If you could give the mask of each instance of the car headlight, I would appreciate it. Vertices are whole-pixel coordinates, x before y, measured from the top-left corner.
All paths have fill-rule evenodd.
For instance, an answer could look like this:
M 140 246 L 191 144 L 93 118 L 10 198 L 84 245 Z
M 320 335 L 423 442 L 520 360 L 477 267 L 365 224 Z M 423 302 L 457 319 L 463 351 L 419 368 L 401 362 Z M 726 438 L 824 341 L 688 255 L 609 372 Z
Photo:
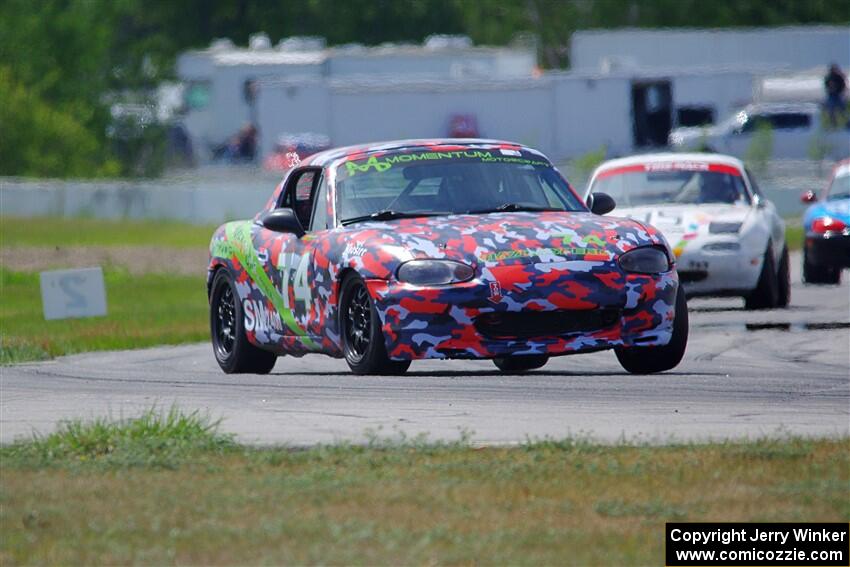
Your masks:
M 627 272 L 650 274 L 665 272 L 670 269 L 670 261 L 665 251 L 657 247 L 640 247 L 632 250 L 621 255 L 619 259 L 619 263 L 622 269 Z
M 452 260 L 434 259 L 421 259 L 419 260 L 412 260 L 402 264 L 398 270 L 397 276 L 400 281 L 417 285 L 440 285 L 464 282 L 472 278 L 474 274 L 474 270 L 470 265 Z
M 743 222 L 711 222 L 709 225 L 709 233 L 714 234 L 731 234 L 738 233 L 742 226 Z

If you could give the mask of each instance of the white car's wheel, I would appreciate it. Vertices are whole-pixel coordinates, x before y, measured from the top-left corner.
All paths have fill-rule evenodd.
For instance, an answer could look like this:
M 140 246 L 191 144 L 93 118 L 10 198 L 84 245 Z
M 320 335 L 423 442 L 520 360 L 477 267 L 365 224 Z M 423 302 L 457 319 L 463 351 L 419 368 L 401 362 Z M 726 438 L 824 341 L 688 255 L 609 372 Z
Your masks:
M 769 241 L 765 253 L 759 278 L 756 287 L 750 294 L 745 297 L 745 308 L 749 310 L 764 309 L 770 309 L 778 306 L 779 300 L 779 284 L 775 265 L 771 251 L 771 245 Z
M 778 283 L 778 296 L 777 307 L 785 308 L 789 305 L 791 292 L 789 254 L 786 246 L 785 248 L 784 246 L 777 275 Z

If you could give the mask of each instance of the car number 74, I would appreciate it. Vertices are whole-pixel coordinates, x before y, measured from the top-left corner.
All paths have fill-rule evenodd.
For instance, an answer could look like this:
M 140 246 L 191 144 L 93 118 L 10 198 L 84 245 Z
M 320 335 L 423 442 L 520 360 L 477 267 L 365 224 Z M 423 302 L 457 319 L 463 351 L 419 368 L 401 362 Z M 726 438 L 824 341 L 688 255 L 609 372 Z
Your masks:
M 310 292 L 307 280 L 309 254 L 298 254 L 290 252 L 281 252 L 278 258 L 278 268 L 281 274 L 281 293 L 284 307 L 291 310 L 295 313 L 299 302 L 303 303 L 303 309 L 302 313 L 306 315 L 310 298 Z M 290 305 L 289 285 L 292 285 L 295 305 Z

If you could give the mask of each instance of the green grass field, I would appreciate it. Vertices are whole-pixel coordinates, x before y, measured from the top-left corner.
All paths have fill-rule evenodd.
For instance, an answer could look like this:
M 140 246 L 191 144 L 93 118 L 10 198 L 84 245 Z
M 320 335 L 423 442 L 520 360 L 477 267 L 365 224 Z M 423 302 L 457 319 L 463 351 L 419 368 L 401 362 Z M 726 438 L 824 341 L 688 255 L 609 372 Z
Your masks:
M 208 312 L 204 274 L 192 276 L 157 273 L 133 275 L 118 267 L 106 266 L 104 272 L 109 314 L 105 317 L 48 321 L 43 320 L 38 273 L 14 272 L 0 266 L 0 364 L 41 359 L 84 351 L 136 348 L 165 344 L 175 344 L 208 339 Z M 145 221 L 111 221 L 92 219 L 63 219 L 59 218 L 19 219 L 0 216 L 0 244 L 4 247 L 27 246 L 92 246 L 157 246 L 162 248 L 163 270 L 167 269 L 168 249 L 191 248 L 206 249 L 214 227 L 167 222 Z
M 787 221 L 786 230 L 786 243 L 789 250 L 798 250 L 802 249 L 804 237 L 804 233 L 802 225 L 795 223 L 792 221 Z
M 161 274 L 134 276 L 119 270 L 104 271 L 108 305 L 108 315 L 104 317 L 45 321 L 43 317 L 38 274 L 10 272 L 0 268 L 0 363 L 7 363 L 42 359 L 65 354 L 95 350 L 127 349 L 204 340 L 208 338 L 208 308 L 204 278 Z
M 48 217 L 25 219 L 10 217 L 0 217 L 0 246 L 158 246 L 182 248 L 200 247 L 206 249 L 209 245 L 210 239 L 216 227 L 212 225 L 192 225 L 184 223 L 165 221 L 119 221 L 83 218 L 62 218 Z
M 420 441 L 374 442 L 366 446 L 322 446 L 305 450 L 243 447 L 216 431 L 215 424 L 196 414 L 184 415 L 172 410 L 121 424 L 106 421 L 70 424 L 51 436 L 0 447 L 0 564 L 17 564 L 492 564 L 661 565 L 665 521 L 847 521 L 850 517 L 850 440 L 765 440 L 723 444 L 656 446 L 640 445 L 602 446 L 579 440 L 547 441 L 508 448 L 476 448 L 463 444 L 430 444 Z

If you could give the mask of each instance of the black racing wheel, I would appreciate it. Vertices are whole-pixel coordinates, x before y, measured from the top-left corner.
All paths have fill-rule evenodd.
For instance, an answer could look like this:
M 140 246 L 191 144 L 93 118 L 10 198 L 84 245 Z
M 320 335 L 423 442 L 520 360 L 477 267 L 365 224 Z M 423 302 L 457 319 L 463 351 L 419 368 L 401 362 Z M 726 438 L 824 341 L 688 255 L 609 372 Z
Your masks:
M 790 270 L 790 264 L 789 255 L 787 247 L 783 247 L 783 250 L 779 265 L 777 277 L 778 287 L 778 294 L 777 307 L 786 308 L 790 302 L 791 291 Z
M 380 322 L 374 304 L 363 279 L 355 273 L 351 273 L 342 283 L 339 317 L 343 355 L 352 372 L 356 374 L 378 374 L 383 375 L 404 374 L 412 362 L 408 360 L 400 361 L 391 360 L 387 354 Z
M 780 292 L 778 276 L 772 252 L 772 245 L 769 241 L 765 252 L 760 275 L 755 289 L 750 294 L 745 297 L 745 308 L 749 310 L 764 309 L 772 309 L 778 305 Z
M 232 275 L 225 269 L 219 269 L 215 275 L 211 289 L 210 304 L 210 320 L 211 336 L 215 357 L 219 365 L 225 373 L 245 373 L 268 374 L 274 366 L 277 358 L 275 354 L 256 347 L 247 340 L 244 328 L 244 316 Z

